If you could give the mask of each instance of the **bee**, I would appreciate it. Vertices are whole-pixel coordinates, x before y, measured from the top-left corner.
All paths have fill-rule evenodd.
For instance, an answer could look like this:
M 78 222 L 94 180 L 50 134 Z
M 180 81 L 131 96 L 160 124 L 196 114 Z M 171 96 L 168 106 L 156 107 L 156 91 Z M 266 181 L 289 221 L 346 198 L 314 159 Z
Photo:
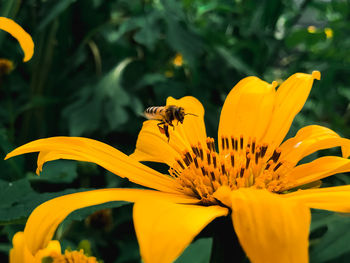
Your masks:
M 197 116 L 197 115 L 190 113 L 185 113 L 184 107 L 180 107 L 175 105 L 168 105 L 166 106 L 155 106 L 147 108 L 144 112 L 144 116 L 148 119 L 152 120 L 156 120 L 160 121 L 157 125 L 159 129 L 162 134 L 165 134 L 168 139 L 168 143 L 170 139 L 169 130 L 169 126 L 172 126 L 174 130 L 175 128 L 173 124 L 173 121 L 177 120 L 177 125 L 179 122 L 183 125 L 184 118 L 186 115 L 190 115 Z

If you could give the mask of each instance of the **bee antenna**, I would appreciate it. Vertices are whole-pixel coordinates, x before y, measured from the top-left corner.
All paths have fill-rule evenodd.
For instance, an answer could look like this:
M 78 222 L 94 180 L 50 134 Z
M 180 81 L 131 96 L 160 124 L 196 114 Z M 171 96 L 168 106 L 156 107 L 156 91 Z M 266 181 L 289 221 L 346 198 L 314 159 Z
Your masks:
M 198 117 L 198 115 L 190 113 L 185 113 L 185 115 L 192 115 Z

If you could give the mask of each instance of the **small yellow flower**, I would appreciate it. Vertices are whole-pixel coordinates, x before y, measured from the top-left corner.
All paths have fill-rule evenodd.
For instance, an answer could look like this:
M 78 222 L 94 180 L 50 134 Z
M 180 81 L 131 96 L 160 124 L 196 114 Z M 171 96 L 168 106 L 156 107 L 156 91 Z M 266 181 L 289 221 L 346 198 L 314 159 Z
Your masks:
M 168 78 L 172 78 L 174 76 L 174 72 L 172 70 L 169 70 L 165 71 L 165 76 Z
M 178 53 L 173 60 L 173 64 L 177 67 L 181 67 L 183 64 L 183 58 L 182 54 Z
M 309 33 L 315 33 L 317 29 L 316 27 L 311 25 L 310 27 L 309 25 L 307 29 Z
M 324 29 L 324 33 L 326 34 L 327 39 L 330 38 L 334 37 L 333 36 L 333 30 L 332 29 L 327 27 L 327 28 Z
M 1 58 L 0 59 L 0 76 L 8 74 L 14 69 L 14 66 L 12 61 L 7 59 Z
M 215 218 L 229 215 L 241 245 L 252 263 L 280 262 L 303 263 L 308 262 L 308 239 L 311 215 L 310 208 L 350 213 L 350 185 L 293 191 L 299 187 L 335 174 L 350 171 L 350 141 L 339 136 L 330 129 L 315 125 L 304 127 L 293 137 L 283 142 L 296 114 L 300 111 L 310 92 L 314 79 L 320 79 L 320 73 L 316 71 L 311 74 L 296 73 L 283 82 L 276 91 L 277 81 L 270 84 L 256 77 L 248 77 L 240 81 L 227 96 L 221 112 L 218 134 L 218 150 L 213 138 L 207 138 L 204 121 L 204 107 L 195 97 L 185 97 L 177 100 L 169 96 L 166 104 L 180 106 L 193 115 L 188 115 L 182 124 L 170 130 L 170 142 L 158 129 L 156 120 L 145 121 L 138 138 L 135 152 L 129 157 L 112 147 L 91 139 L 76 137 L 55 137 L 34 141 L 20 147 L 8 154 L 6 158 L 31 152 L 39 152 L 37 173 L 45 162 L 63 158 L 97 163 L 111 172 L 151 189 L 105 189 L 89 191 L 62 196 L 51 200 L 37 207 L 29 217 L 24 233 L 27 241 L 25 249 L 32 255 L 47 248 L 58 224 L 71 212 L 84 207 L 116 200 L 134 202 L 133 216 L 135 229 L 144 263 L 172 263 L 192 241 L 195 236 Z M 319 150 L 341 146 L 343 157 L 325 156 L 308 163 L 298 165 L 299 160 Z M 169 175 L 161 174 L 137 161 L 163 162 L 169 166 Z
M 19 41 L 19 43 L 24 53 L 24 57 L 23 61 L 26 62 L 30 60 L 33 55 L 34 51 L 34 44 L 32 39 L 30 35 L 20 26 L 12 20 L 8 18 L 4 17 L 0 17 L 0 30 L 4 30 L 10 34 Z
M 89 257 L 84 254 L 83 250 L 77 251 L 67 251 L 67 249 L 63 255 L 61 252 L 61 246 L 58 240 L 49 240 L 45 248 L 37 250 L 35 253 L 31 253 L 27 244 L 31 242 L 26 239 L 26 233 L 21 231 L 15 234 L 13 238 L 13 247 L 10 251 L 10 263 L 43 263 L 47 262 L 54 263 L 63 263 L 67 262 L 76 263 L 97 263 L 96 257 Z M 27 228 L 31 227 L 28 223 Z
M 98 263 L 98 262 L 95 257 L 89 257 L 84 254 L 83 250 L 77 251 L 70 251 L 66 250 L 64 254 L 59 253 L 55 252 L 52 253 L 47 257 L 51 260 L 48 262 L 55 263 L 68 263 L 66 262 L 73 263 Z

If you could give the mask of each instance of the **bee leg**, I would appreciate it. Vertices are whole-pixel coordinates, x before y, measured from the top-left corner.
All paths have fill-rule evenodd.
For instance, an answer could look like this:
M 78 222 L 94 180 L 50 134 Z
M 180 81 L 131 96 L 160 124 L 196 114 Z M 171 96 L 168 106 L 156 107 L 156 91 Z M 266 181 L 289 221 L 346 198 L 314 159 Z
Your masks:
M 175 130 L 175 127 L 172 123 L 172 122 L 167 123 L 174 128 L 172 129 Z
M 169 126 L 168 125 L 164 125 L 163 127 L 164 131 L 165 134 L 168 139 L 168 144 L 170 140 L 169 130 L 168 129 Z

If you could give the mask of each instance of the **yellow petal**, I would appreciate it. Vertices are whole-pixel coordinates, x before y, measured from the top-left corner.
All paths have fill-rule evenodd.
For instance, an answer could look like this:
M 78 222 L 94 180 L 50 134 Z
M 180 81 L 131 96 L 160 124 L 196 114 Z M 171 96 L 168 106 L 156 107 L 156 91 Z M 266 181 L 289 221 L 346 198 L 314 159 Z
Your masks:
M 138 137 L 135 152 L 129 156 L 139 161 L 149 161 L 165 163 L 172 166 L 176 159 L 181 158 L 181 153 L 187 146 L 178 147 L 184 144 L 177 144 L 179 137 L 171 133 L 171 139 L 169 143 L 165 135 L 161 134 L 157 126 L 158 121 L 149 120 L 144 122 L 141 130 Z
M 116 201 L 126 201 L 130 202 L 145 201 L 151 203 L 159 199 L 171 202 L 188 203 L 195 203 L 199 200 L 181 195 L 169 194 L 151 190 L 133 189 L 114 189 L 105 189 L 89 191 L 71 194 L 52 199 L 40 205 L 33 211 L 28 220 L 24 232 L 26 245 L 33 256 L 40 250 L 46 248 L 54 233 L 58 225 L 72 212 L 78 209 L 107 202 Z
M 350 171 L 350 160 L 344 158 L 332 156 L 325 156 L 327 157 L 322 157 L 315 160 L 309 163 L 304 164 L 297 166 L 291 170 L 291 172 L 286 175 L 289 180 L 296 181 L 294 187 L 318 180 L 329 176 L 334 174 L 346 172 Z
M 30 60 L 33 55 L 34 51 L 34 44 L 32 39 L 30 35 L 20 26 L 12 20 L 5 17 L 0 17 L 0 29 L 5 31 L 12 35 L 13 37 L 17 39 L 24 53 L 24 57 L 23 61 L 26 62 Z
M 230 196 L 232 211 L 232 218 L 235 231 L 239 239 L 240 243 L 251 262 L 256 263 L 286 262 L 295 263 L 308 262 L 308 240 L 310 220 L 310 212 L 308 208 L 290 200 L 281 198 L 279 195 L 271 193 L 265 190 L 258 190 L 250 188 L 242 188 L 231 192 Z M 224 197 L 222 192 L 227 193 L 228 192 L 221 188 L 216 196 L 218 198 Z M 227 201 L 227 197 L 223 198 Z
M 286 160 L 294 165 L 298 163 L 302 158 L 315 152 L 319 150 L 330 148 L 338 146 L 342 146 L 343 157 L 346 158 L 350 155 L 350 140 L 341 137 L 336 133 L 328 128 L 316 125 L 311 125 L 303 128 L 298 131 L 295 137 L 291 138 L 286 141 L 280 146 L 282 153 L 281 159 Z
M 311 208 L 328 210 L 337 212 L 350 213 L 350 184 L 345 186 L 340 186 L 314 189 L 300 190 L 295 192 L 282 195 L 281 196 L 290 200 L 302 203 L 306 206 Z
M 178 192 L 176 182 L 169 176 L 159 173 L 127 156 L 116 149 L 108 145 L 98 141 L 86 138 L 76 137 L 52 137 L 50 138 L 37 140 L 26 144 L 17 148 L 7 155 L 5 159 L 26 153 L 35 152 L 45 152 L 38 157 L 40 157 L 38 161 L 39 165 L 38 169 L 40 172 L 44 156 L 46 160 L 65 159 L 71 159 L 75 160 L 93 162 L 116 174 L 133 182 L 144 186 L 168 192 Z
M 221 136 L 228 136 L 226 137 L 234 136 L 239 137 L 243 134 L 247 142 L 250 137 L 255 137 L 258 142 L 268 127 L 273 109 L 275 98 L 275 83 L 270 84 L 255 77 L 248 77 L 241 80 L 231 91 L 228 95 L 223 106 L 221 113 L 218 132 L 219 140 L 218 139 L 220 151 L 221 149 Z
M 317 71 L 315 71 L 311 74 L 297 73 L 293 75 L 281 84 L 277 91 L 275 105 L 271 120 L 270 126 L 266 133 L 263 137 L 263 142 L 267 143 L 273 148 L 279 146 L 288 132 L 291 125 L 295 116 L 302 108 L 310 92 L 314 79 L 320 79 L 320 73 Z
M 17 232 L 12 239 L 13 247 L 10 251 L 9 256 L 9 262 L 12 263 L 32 263 L 36 262 L 34 257 L 29 251 L 25 244 L 24 233 L 22 232 Z
M 142 257 L 145 263 L 169 263 L 174 261 L 192 241 L 195 236 L 208 224 L 217 217 L 228 215 L 228 209 L 218 206 L 206 206 L 175 204 L 158 200 L 151 203 L 143 202 L 135 203 L 133 216 L 134 220 L 135 229 L 139 244 Z
M 174 122 L 173 123 L 175 127 L 169 127 L 169 131 L 170 137 L 169 141 L 165 135 L 161 133 L 157 125 L 160 122 L 153 120 L 144 122 L 143 126 L 139 134 L 135 152 L 130 156 L 139 161 L 152 161 L 165 163 L 171 166 L 175 162 L 175 158 L 180 158 L 184 150 L 190 151 L 192 144 L 197 145 L 199 141 L 204 147 L 206 138 L 206 132 L 204 122 L 204 109 L 201 103 L 194 97 L 187 96 L 177 100 L 171 97 L 168 98 L 166 105 L 174 105 L 185 108 L 185 113 L 195 114 L 197 116 L 189 115 L 185 116 L 183 124 Z

